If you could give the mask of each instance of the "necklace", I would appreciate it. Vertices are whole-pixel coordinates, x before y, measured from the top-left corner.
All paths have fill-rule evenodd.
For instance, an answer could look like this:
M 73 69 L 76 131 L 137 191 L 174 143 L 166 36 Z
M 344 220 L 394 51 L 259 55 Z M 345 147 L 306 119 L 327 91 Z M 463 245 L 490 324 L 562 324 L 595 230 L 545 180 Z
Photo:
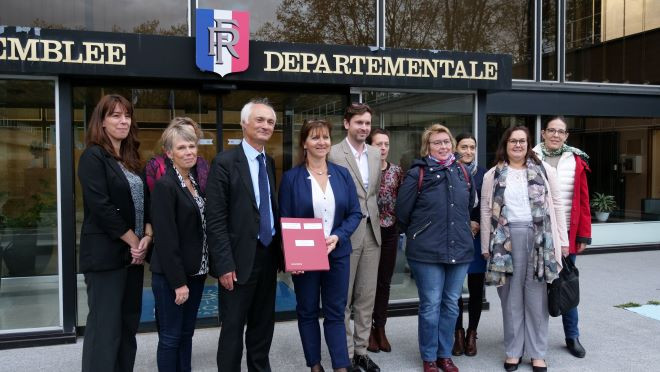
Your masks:
M 320 170 L 322 171 L 312 169 L 311 167 L 307 166 L 308 172 L 309 170 L 311 174 L 312 173 L 319 175 L 322 175 L 326 173 L 327 172 L 327 168 L 326 170 Z

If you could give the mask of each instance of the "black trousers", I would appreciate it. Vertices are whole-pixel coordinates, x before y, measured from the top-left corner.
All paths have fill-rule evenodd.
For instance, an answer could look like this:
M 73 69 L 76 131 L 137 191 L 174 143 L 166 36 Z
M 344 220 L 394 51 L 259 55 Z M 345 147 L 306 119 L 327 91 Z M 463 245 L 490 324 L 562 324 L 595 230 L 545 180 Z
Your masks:
M 374 304 L 373 317 L 373 323 L 375 327 L 385 327 L 387 319 L 387 311 L 390 294 L 390 286 L 395 267 L 399 237 L 399 235 L 396 224 L 389 227 L 381 227 L 381 235 L 382 241 L 381 248 L 381 252 L 378 271 L 376 295 Z
M 127 268 L 98 272 L 89 272 L 84 274 L 87 287 L 88 304 L 89 308 L 83 343 L 82 372 L 116 372 L 133 371 L 137 347 L 135 336 L 139 325 L 141 313 L 144 270 L 143 265 L 134 265 Z
M 469 322 L 468 328 L 476 331 L 479 323 L 482 310 L 482 306 L 484 287 L 485 273 L 473 273 L 467 275 L 469 296 L 468 306 Z M 459 314 L 457 319 L 456 328 L 457 329 L 463 328 L 463 302 L 461 297 L 458 301 L 459 309 Z
M 276 292 L 276 277 L 277 269 L 275 255 L 272 247 L 265 247 L 258 243 L 252 271 L 247 282 L 243 284 L 234 283 L 234 289 L 229 291 L 219 284 L 219 294 L 221 329 L 217 354 L 218 371 L 240 372 L 241 368 L 241 361 L 243 353 L 243 342 L 244 328 L 247 324 L 245 332 L 245 343 L 247 351 L 247 363 L 248 371 L 271 371 L 269 360 L 269 353 L 274 331 L 274 312 Z

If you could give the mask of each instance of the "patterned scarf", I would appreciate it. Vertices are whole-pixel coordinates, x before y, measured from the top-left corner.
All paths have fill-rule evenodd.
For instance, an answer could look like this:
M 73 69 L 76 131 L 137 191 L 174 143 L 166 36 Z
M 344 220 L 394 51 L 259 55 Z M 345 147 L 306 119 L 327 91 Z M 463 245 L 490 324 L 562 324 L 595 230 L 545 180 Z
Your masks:
M 532 253 L 534 277 L 537 281 L 551 283 L 558 275 L 558 266 L 555 259 L 550 217 L 545 206 L 549 191 L 546 187 L 544 166 L 535 164 L 533 160 L 527 159 L 527 170 L 528 192 L 533 225 L 534 243 Z M 506 281 L 506 276 L 513 274 L 513 265 L 511 253 L 512 246 L 509 225 L 507 217 L 507 209 L 504 199 L 508 169 L 508 163 L 497 165 L 494 175 L 494 188 L 492 202 L 492 215 L 491 219 L 492 229 L 489 249 L 491 257 L 489 263 L 486 281 L 489 285 L 502 286 Z
M 451 154 L 447 159 L 443 160 L 436 159 L 436 158 L 430 155 L 428 156 L 431 160 L 435 162 L 442 168 L 446 168 L 452 165 L 456 160 L 455 156 L 452 152 Z
M 546 147 L 544 141 L 540 145 L 542 151 L 542 155 L 541 160 L 545 160 L 546 157 L 555 157 L 559 156 L 565 152 L 571 152 L 579 156 L 586 162 L 588 162 L 589 158 L 588 154 L 577 148 L 563 144 L 559 149 L 555 150 L 548 150 Z
M 473 176 L 475 176 L 477 172 L 477 166 L 475 161 L 472 162 L 468 164 L 463 163 L 467 169 L 468 172 Z

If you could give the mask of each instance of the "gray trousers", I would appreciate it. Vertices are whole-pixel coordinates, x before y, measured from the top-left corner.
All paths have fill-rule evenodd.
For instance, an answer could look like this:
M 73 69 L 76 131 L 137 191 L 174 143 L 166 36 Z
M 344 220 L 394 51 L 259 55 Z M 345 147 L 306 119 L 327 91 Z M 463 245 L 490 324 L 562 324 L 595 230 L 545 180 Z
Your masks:
M 531 224 L 510 223 L 510 228 L 512 247 L 513 275 L 507 278 L 506 284 L 498 288 L 502 309 L 505 352 L 508 358 L 515 358 L 522 357 L 525 351 L 531 359 L 545 359 L 547 348 L 549 314 L 548 310 L 546 282 L 537 282 L 533 277 L 532 249 L 534 244 Z
M 362 244 L 353 244 L 350 259 L 350 274 L 347 301 L 345 312 L 345 323 L 348 351 L 351 358 L 356 354 L 366 356 L 369 337 L 372 325 L 372 314 L 375 301 L 380 253 L 380 247 L 368 223 Z M 354 328 L 350 325 L 351 309 L 353 314 Z

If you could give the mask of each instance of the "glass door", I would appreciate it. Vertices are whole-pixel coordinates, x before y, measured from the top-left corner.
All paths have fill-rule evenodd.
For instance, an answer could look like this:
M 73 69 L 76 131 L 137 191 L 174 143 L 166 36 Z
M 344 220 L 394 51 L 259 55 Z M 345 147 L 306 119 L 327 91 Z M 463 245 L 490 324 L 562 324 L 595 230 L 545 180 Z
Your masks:
M 388 159 L 391 163 L 398 164 L 406 171 L 414 159 L 420 157 L 421 136 L 425 128 L 434 123 L 439 123 L 448 127 L 454 136 L 464 132 L 472 132 L 475 127 L 474 103 L 475 95 L 471 93 L 460 94 L 450 93 L 424 93 L 363 90 L 361 94 L 362 102 L 369 104 L 374 111 L 374 115 L 372 119 L 372 128 L 377 127 L 387 129 L 390 133 L 390 149 Z M 416 286 L 407 263 L 405 252 L 405 235 L 401 233 L 399 243 L 394 274 L 392 280 L 390 292 L 390 303 L 401 303 L 417 301 L 418 296 Z
M 57 155 L 55 105 L 55 80 L 4 79 L 0 76 L 0 251 L 2 259 L 0 263 L 0 334 L 10 332 L 49 328 L 61 328 L 61 308 L 58 237 L 57 198 Z

